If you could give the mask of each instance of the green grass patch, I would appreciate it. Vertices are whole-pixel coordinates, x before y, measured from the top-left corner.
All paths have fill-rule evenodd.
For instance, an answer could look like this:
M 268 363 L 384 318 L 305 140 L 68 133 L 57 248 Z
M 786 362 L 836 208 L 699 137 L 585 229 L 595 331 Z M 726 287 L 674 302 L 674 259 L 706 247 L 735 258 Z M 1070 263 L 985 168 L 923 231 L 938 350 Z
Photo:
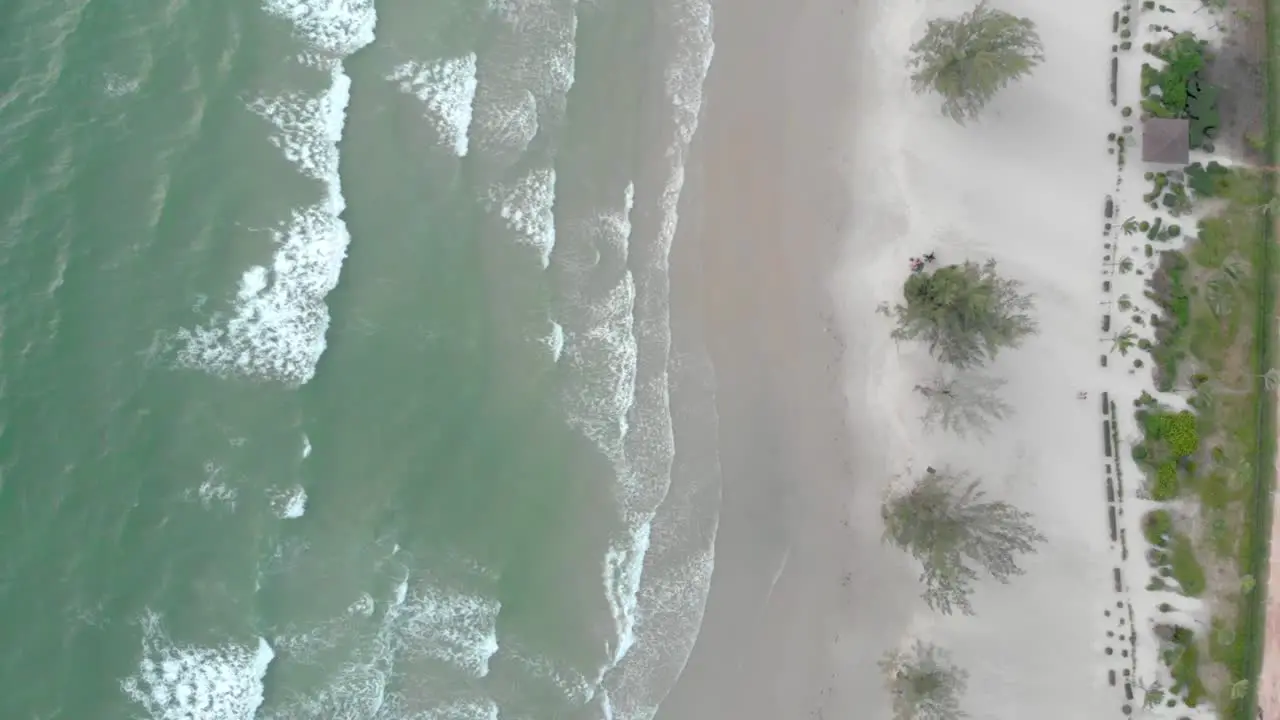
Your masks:
M 1144 536 L 1150 545 L 1157 547 L 1166 547 L 1172 537 L 1173 525 L 1171 514 L 1165 510 L 1154 510 L 1149 512 L 1144 516 L 1142 524 Z
M 1193 597 L 1198 597 L 1202 595 L 1206 588 L 1205 572 L 1196 555 L 1195 548 L 1190 537 L 1176 532 L 1173 538 L 1170 558 L 1173 579 L 1178 582 L 1184 594 Z
M 1165 652 L 1164 659 L 1169 667 L 1174 681 L 1170 691 L 1176 695 L 1181 695 L 1188 706 L 1195 707 L 1206 697 L 1207 691 L 1198 674 L 1199 664 L 1199 651 L 1194 633 L 1188 629 L 1180 627 L 1175 629 L 1171 648 Z

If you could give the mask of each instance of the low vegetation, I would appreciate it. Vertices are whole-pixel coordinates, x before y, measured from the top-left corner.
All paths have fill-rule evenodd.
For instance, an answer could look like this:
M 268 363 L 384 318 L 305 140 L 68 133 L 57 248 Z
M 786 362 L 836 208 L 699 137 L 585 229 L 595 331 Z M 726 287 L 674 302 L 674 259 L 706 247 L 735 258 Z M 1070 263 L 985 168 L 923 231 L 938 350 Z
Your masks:
M 1153 321 L 1157 340 L 1151 348 L 1156 388 L 1188 396 L 1189 411 L 1160 406 L 1150 395 L 1140 399 L 1136 415 L 1145 437 L 1132 456 L 1147 473 L 1146 493 L 1156 502 L 1192 501 L 1190 515 L 1160 508 L 1143 517 L 1143 534 L 1154 549 L 1148 556 L 1155 570 L 1150 586 L 1208 599 L 1213 612 L 1211 637 L 1198 637 L 1188 628 L 1173 626 L 1165 633 L 1163 656 L 1176 682 L 1169 690 L 1193 707 L 1211 696 L 1225 718 L 1234 716 L 1242 699 L 1240 681 L 1249 679 L 1249 621 L 1252 599 L 1245 579 L 1256 561 L 1253 543 L 1258 483 L 1258 407 L 1271 399 L 1260 368 L 1259 326 L 1269 333 L 1266 317 L 1259 317 L 1259 297 L 1265 281 L 1258 258 L 1269 185 L 1259 172 L 1227 169 L 1214 163 L 1189 167 L 1185 177 L 1191 198 L 1216 200 L 1220 210 L 1202 221 L 1183 251 L 1164 251 L 1148 293 L 1162 311 Z M 1158 113 L 1192 107 L 1195 97 L 1181 99 L 1175 89 L 1182 78 L 1194 78 L 1199 69 L 1194 41 L 1178 35 L 1163 51 L 1178 61 L 1159 73 L 1144 72 L 1144 85 L 1160 85 Z M 1208 688 L 1202 678 L 1230 678 Z M 1220 666 L 1215 672 L 1205 674 L 1207 664 Z
M 1142 108 L 1148 115 L 1156 117 L 1189 119 L 1191 147 L 1204 147 L 1211 133 L 1219 124 L 1217 105 L 1218 90 L 1203 80 L 1202 73 L 1211 57 L 1207 42 L 1190 33 L 1181 33 L 1171 38 L 1150 45 L 1148 51 L 1165 63 L 1160 67 L 1145 63 L 1142 68 Z

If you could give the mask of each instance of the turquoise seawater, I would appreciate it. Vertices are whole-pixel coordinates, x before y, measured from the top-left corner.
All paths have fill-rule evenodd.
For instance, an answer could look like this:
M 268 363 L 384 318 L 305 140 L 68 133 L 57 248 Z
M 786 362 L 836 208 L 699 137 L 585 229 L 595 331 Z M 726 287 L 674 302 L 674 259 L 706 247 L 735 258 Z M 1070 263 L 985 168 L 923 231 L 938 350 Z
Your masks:
M 669 255 L 712 42 L 707 0 L 228 0 L 211 4 L 178 0 L 11 0 L 0 13 L 0 618 L 0 717 L 37 719 L 338 720 L 651 717 L 683 667 L 700 622 L 711 572 L 719 493 L 712 374 L 702 348 L 670 306 Z

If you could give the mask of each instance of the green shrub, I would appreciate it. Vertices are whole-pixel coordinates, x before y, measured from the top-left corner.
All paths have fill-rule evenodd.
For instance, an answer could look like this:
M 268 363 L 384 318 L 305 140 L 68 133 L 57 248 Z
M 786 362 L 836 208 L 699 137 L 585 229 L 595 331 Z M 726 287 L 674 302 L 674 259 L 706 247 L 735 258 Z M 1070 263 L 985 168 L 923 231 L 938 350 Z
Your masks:
M 1207 166 L 1203 166 L 1199 163 L 1195 163 L 1187 167 L 1186 173 L 1189 187 L 1199 195 L 1206 197 L 1219 195 L 1225 188 L 1230 175 L 1230 170 L 1216 161 L 1210 161 Z
M 1204 571 L 1195 555 L 1191 541 L 1187 536 L 1179 534 L 1173 538 L 1171 563 L 1173 570 L 1173 576 L 1180 586 L 1184 594 L 1191 597 L 1198 597 L 1206 590 L 1206 581 Z
M 1178 483 L 1177 468 L 1172 460 L 1161 464 L 1157 469 L 1155 484 L 1151 494 L 1154 501 L 1167 501 L 1175 498 L 1178 493 Z
M 1189 630 L 1179 633 L 1183 628 L 1179 627 L 1174 634 L 1174 642 L 1177 646 L 1172 653 L 1170 669 L 1174 682 L 1169 691 L 1176 695 L 1182 695 L 1187 705 L 1195 708 L 1206 694 L 1206 690 L 1198 675 L 1198 650 L 1193 633 Z
M 1142 523 L 1144 537 L 1152 546 L 1163 547 L 1167 545 L 1172 532 L 1172 516 L 1167 510 L 1154 510 L 1147 513 L 1144 517 Z
M 1183 411 L 1173 414 L 1166 414 L 1162 416 L 1162 426 L 1160 432 L 1161 437 L 1168 445 L 1175 457 L 1182 458 L 1192 455 L 1198 447 L 1198 435 L 1195 415 L 1189 411 Z
M 1134 460 L 1140 463 L 1148 457 L 1148 450 L 1144 444 L 1134 445 L 1131 453 Z

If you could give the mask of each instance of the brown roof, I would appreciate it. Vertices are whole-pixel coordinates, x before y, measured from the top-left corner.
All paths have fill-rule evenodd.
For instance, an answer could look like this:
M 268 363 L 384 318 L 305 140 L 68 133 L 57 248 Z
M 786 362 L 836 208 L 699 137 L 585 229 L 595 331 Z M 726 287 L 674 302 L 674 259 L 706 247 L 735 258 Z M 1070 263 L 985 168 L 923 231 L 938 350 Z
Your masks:
M 1188 119 L 1150 118 L 1143 123 L 1142 158 L 1144 162 L 1171 164 L 1187 164 L 1189 160 L 1189 123 Z

